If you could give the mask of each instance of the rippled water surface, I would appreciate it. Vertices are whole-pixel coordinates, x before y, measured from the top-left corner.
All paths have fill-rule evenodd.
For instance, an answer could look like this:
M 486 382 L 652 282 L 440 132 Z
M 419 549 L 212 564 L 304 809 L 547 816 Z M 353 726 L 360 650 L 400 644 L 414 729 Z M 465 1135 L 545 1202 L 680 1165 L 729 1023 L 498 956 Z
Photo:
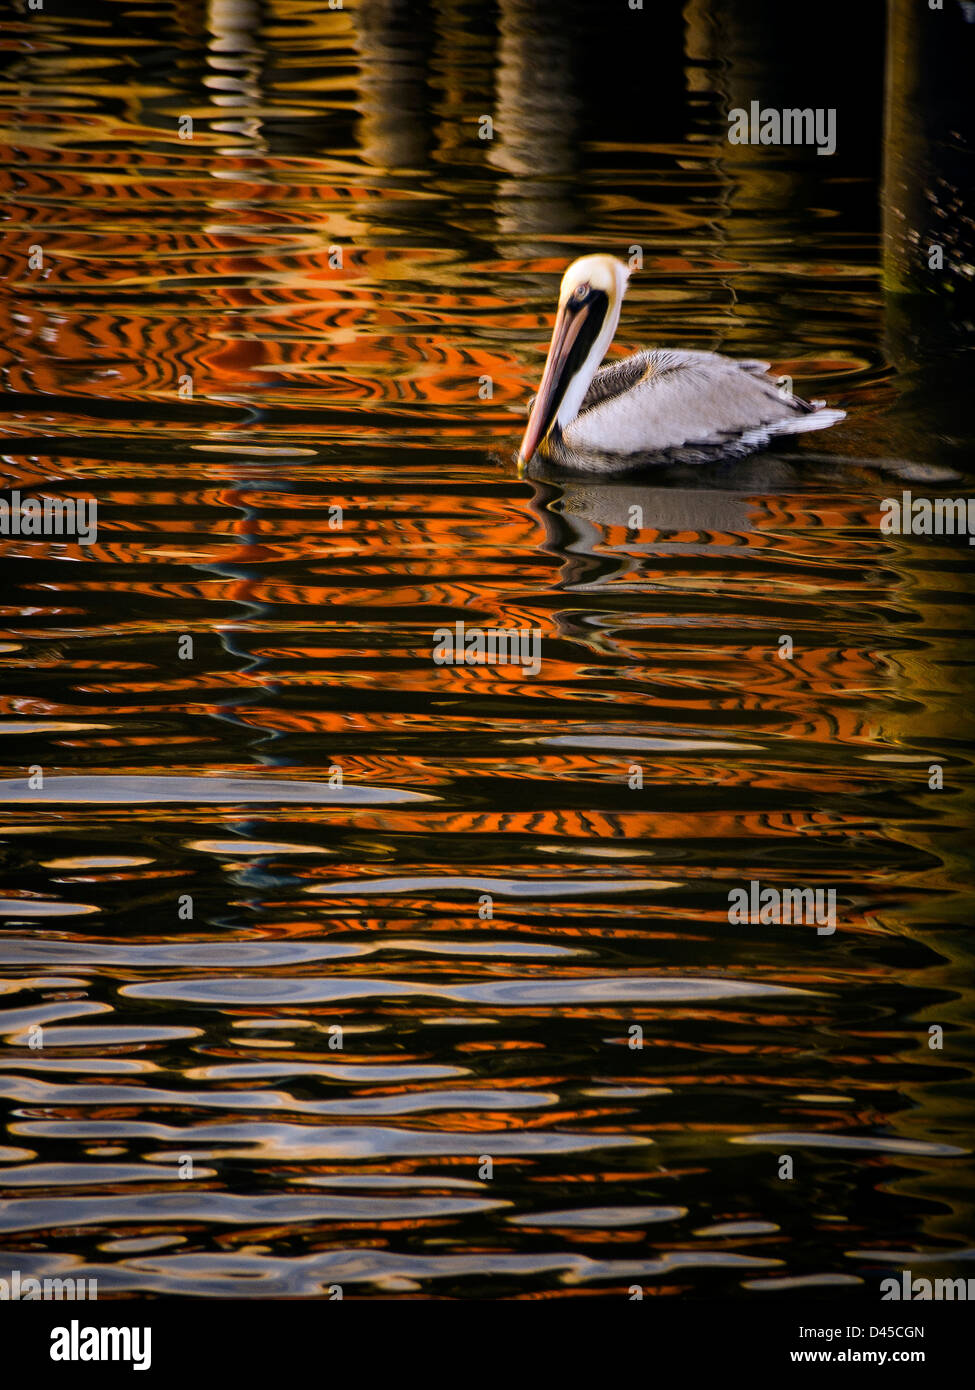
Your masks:
M 946 366 L 916 355 L 881 292 L 878 207 L 881 62 L 832 51 L 828 72 L 851 135 L 834 156 L 728 147 L 720 114 L 770 68 L 764 29 L 724 33 L 720 6 L 691 2 L 625 41 L 587 5 L 215 3 L 104 3 L 20 14 L 6 23 L 3 487 L 98 499 L 98 542 L 3 537 L 3 1041 L 0 1266 L 97 1275 L 100 1290 L 167 1294 L 524 1296 L 573 1293 L 764 1297 L 795 1286 L 855 1298 L 907 1262 L 952 1272 L 971 1241 L 971 779 L 970 551 L 963 538 L 881 535 L 880 502 L 891 494 L 967 496 L 972 440 Z M 512 459 L 547 342 L 559 273 L 577 253 L 641 249 L 617 344 L 705 347 L 758 357 L 850 413 L 844 426 L 743 464 L 611 482 L 517 479 Z M 541 630 L 541 668 L 435 665 L 432 633 L 457 623 Z M 728 921 L 729 890 L 749 884 L 836 890 L 837 929 Z

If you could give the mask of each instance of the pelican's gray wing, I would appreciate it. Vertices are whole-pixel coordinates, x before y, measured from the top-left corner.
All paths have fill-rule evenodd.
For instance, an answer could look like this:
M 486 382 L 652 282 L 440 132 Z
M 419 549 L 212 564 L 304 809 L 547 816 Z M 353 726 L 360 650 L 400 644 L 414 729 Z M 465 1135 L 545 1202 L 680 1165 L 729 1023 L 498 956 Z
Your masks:
M 741 457 L 764 446 L 772 436 L 826 427 L 844 417 L 842 412 L 821 410 L 798 398 L 781 392 L 775 381 L 764 374 L 765 364 L 750 360 L 739 362 L 715 353 L 665 349 L 639 354 L 596 375 L 593 389 L 605 375 L 607 384 L 591 402 L 588 395 L 577 419 L 567 426 L 559 443 L 562 460 L 593 471 L 619 471 L 619 456 L 630 457 L 632 467 L 642 461 L 702 462 L 710 459 Z M 598 463 L 598 455 L 616 456 L 608 465 Z

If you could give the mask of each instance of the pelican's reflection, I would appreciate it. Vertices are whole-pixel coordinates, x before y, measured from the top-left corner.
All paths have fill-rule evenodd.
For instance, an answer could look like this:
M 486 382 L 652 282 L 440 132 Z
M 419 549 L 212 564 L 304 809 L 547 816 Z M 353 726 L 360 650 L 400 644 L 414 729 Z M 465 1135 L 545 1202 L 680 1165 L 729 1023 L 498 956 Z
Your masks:
M 725 475 L 722 486 L 662 486 L 643 479 L 606 480 L 586 477 L 534 478 L 530 507 L 545 531 L 545 548 L 561 558 L 559 589 L 612 588 L 619 593 L 629 585 L 639 588 L 641 556 L 671 554 L 714 558 L 717 550 L 740 545 L 754 529 L 754 520 L 759 509 L 739 466 L 732 490 Z M 762 483 L 771 483 L 769 463 L 761 471 Z M 668 470 L 668 479 L 673 480 L 675 470 Z
M 767 455 L 748 467 L 738 464 L 732 477 L 728 466 L 667 471 L 666 483 L 646 474 L 630 479 L 534 476 L 529 506 L 545 533 L 541 548 L 559 559 L 559 574 L 551 590 L 579 596 L 551 611 L 552 634 L 607 656 L 625 656 L 626 634 L 644 626 L 639 615 L 646 605 L 646 627 L 659 626 L 662 597 L 676 584 L 686 596 L 685 584 L 703 591 L 720 585 L 720 572 L 736 562 L 736 555 L 753 543 L 769 519 L 771 499 L 797 483 L 796 467 L 785 459 Z M 682 605 L 667 619 L 674 627 L 698 621 L 702 605 L 695 605 L 697 618 Z

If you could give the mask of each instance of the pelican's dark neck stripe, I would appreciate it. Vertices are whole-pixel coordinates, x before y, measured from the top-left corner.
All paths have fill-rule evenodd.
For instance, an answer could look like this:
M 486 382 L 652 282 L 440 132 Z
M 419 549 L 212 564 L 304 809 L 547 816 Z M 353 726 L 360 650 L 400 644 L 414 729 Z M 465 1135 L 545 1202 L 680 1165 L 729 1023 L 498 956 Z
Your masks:
M 605 291 L 590 287 L 586 295 L 578 300 L 573 297 L 566 303 L 566 312 L 573 317 L 584 312 L 585 316 L 567 357 L 563 373 L 559 384 L 561 388 L 567 387 L 586 360 L 604 324 L 609 305 L 609 298 Z M 563 389 L 558 392 L 559 404 L 564 393 Z
M 602 329 L 609 306 L 609 298 L 605 291 L 590 286 L 583 297 L 571 296 L 564 304 L 565 325 L 570 325 L 583 316 L 557 378 L 553 381 L 547 401 L 543 402 L 541 390 L 533 409 L 544 408 L 545 414 L 538 423 L 538 438 L 542 440 L 558 431 L 557 437 L 561 438 L 557 417 L 570 384 L 587 359 L 592 348 Z

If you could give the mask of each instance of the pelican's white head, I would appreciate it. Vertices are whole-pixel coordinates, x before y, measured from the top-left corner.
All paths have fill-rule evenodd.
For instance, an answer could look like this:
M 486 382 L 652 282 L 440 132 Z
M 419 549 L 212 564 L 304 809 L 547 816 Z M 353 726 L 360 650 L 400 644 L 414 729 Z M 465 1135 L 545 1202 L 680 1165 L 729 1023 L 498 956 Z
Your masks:
M 556 425 L 564 427 L 577 417 L 583 400 L 613 338 L 618 322 L 630 270 L 620 261 L 606 253 L 581 257 L 569 266 L 562 279 L 555 326 L 542 378 L 519 454 L 519 465 L 523 467 Z

